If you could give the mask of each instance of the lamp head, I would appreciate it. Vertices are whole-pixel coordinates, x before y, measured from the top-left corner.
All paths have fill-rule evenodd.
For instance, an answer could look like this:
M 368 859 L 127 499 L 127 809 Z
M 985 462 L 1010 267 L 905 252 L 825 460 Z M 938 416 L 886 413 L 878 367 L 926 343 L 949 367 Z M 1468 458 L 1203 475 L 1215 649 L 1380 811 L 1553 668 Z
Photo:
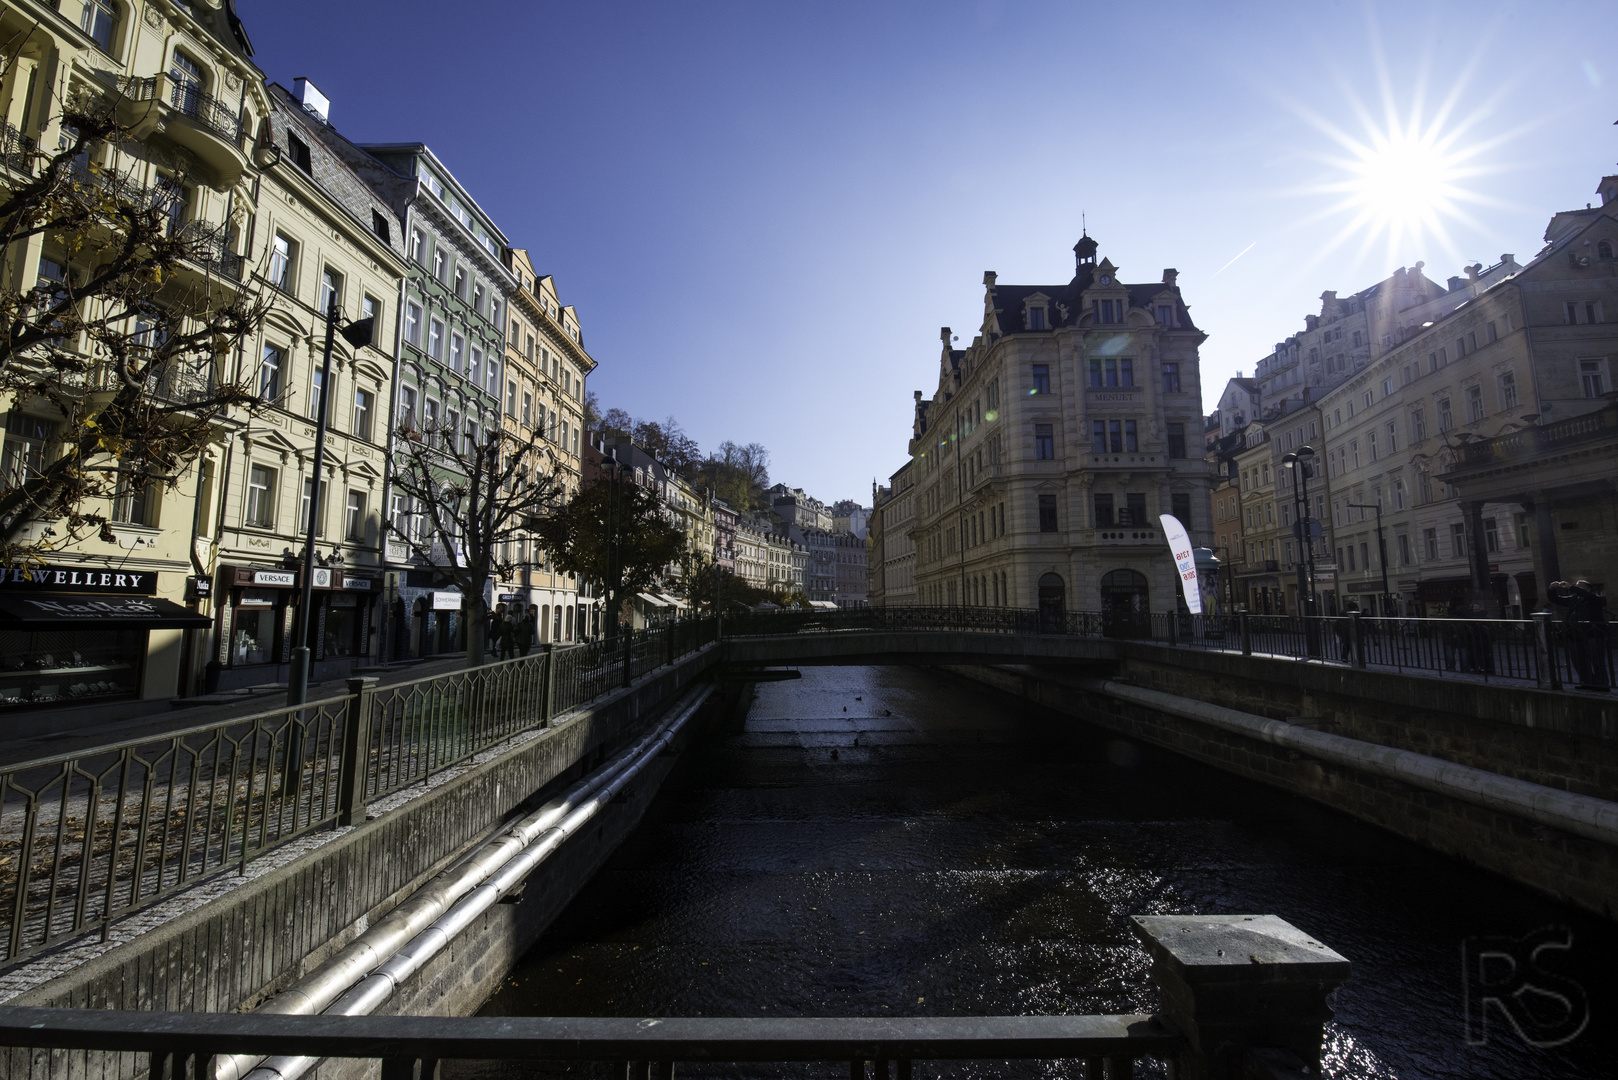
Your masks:
M 1316 453 L 1312 446 L 1304 445 L 1298 449 L 1297 456 L 1302 460 L 1306 462 L 1313 458 Z
M 1299 455 L 1295 453 L 1287 453 L 1282 458 L 1282 464 L 1289 469 L 1293 468 L 1299 461 Z
M 353 347 L 357 349 L 373 344 L 375 321 L 374 317 L 368 317 L 350 323 L 340 331 L 345 340 Z

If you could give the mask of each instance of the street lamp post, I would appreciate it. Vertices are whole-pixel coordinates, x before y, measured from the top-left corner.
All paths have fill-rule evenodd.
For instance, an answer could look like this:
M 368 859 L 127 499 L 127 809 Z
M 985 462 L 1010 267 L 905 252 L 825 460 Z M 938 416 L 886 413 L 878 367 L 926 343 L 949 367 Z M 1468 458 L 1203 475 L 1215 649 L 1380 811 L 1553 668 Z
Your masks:
M 1375 530 L 1377 535 L 1382 593 L 1383 616 L 1387 617 L 1395 614 L 1387 576 L 1387 552 L 1382 522 L 1382 511 L 1381 504 L 1357 504 L 1349 503 L 1345 505 L 1351 508 L 1368 509 L 1375 511 Z
M 1282 462 L 1292 475 L 1295 501 L 1294 534 L 1299 543 L 1303 557 L 1296 565 L 1300 600 L 1306 620 L 1306 645 L 1310 656 L 1318 656 L 1320 652 L 1318 625 L 1315 620 L 1318 610 L 1316 595 L 1313 545 L 1321 527 L 1318 521 L 1309 515 L 1307 484 L 1315 452 L 1311 446 L 1306 445 L 1283 456 Z
M 357 350 L 372 343 L 374 334 L 374 318 L 360 319 L 339 328 L 341 318 L 335 291 L 328 298 L 320 399 L 317 422 L 309 507 L 302 564 L 302 588 L 294 635 L 295 646 L 292 652 L 287 703 L 289 707 L 303 704 L 307 699 L 311 654 L 308 638 L 310 632 L 316 533 L 319 516 L 331 380 L 331 367 L 335 334 L 340 331 L 347 342 Z

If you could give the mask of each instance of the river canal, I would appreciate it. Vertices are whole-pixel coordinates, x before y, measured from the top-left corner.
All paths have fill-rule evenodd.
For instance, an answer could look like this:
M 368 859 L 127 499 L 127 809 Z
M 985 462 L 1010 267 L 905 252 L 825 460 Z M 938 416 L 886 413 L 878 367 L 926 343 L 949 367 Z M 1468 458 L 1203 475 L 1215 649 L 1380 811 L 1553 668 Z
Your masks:
M 1354 977 L 1337 993 L 1325 1072 L 1332 1077 L 1463 1078 L 1612 1078 L 1618 1057 L 1613 967 L 1618 941 L 1614 926 L 1315 806 L 1088 725 L 1027 711 L 1017 701 L 938 673 L 906 668 L 809 668 L 801 681 L 760 685 L 743 729 L 693 746 L 639 829 L 484 1006 L 482 1015 L 939 1015 L 1130 1012 L 1154 1009 L 1145 956 L 1126 928 L 1130 913 L 1278 913 L 1352 960 Z M 1572 949 L 1540 955 L 1583 990 L 1591 1016 L 1582 1033 L 1560 1048 L 1530 1049 L 1495 1013 L 1482 1046 L 1467 1043 L 1462 980 L 1463 940 L 1480 935 L 1520 936 L 1553 925 L 1572 932 Z M 533 1076 L 531 1066 L 445 1065 L 449 1076 Z M 848 1075 L 833 1065 L 797 1075 Z

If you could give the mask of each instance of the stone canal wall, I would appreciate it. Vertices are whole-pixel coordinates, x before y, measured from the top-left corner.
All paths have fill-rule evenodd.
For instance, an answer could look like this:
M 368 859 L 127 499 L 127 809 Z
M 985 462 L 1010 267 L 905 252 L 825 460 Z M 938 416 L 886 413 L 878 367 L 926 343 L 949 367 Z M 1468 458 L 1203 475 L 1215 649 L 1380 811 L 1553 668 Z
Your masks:
M 1358 741 L 1367 751 L 1364 767 L 1330 760 L 1189 716 L 1096 692 L 1097 681 L 1075 672 L 1029 666 L 955 667 L 948 670 L 1042 705 L 1335 809 L 1607 917 L 1618 911 L 1618 846 L 1532 818 L 1380 773 L 1372 765 L 1376 747 L 1391 747 L 1542 786 L 1550 805 L 1562 791 L 1612 803 L 1618 796 L 1618 748 L 1611 701 L 1441 679 L 1333 670 L 1296 663 L 1141 646 L 1124 647 L 1118 682 Z
M 21 978 L 30 967 L 51 977 L 9 998 L 9 1005 L 184 1011 L 249 1011 L 313 970 L 365 929 L 477 846 L 648 730 L 657 715 L 712 666 L 718 651 L 712 646 L 652 674 L 479 762 L 454 770 L 434 786 L 371 803 L 366 824 L 317 835 L 275 868 L 250 878 L 207 882 L 218 894 L 177 913 L 160 905 L 141 914 L 151 925 L 132 938 L 86 958 L 58 952 L 7 975 Z M 561 848 L 530 881 L 519 903 L 498 905 L 393 999 L 387 1011 L 448 1014 L 472 1011 L 636 823 L 668 767 L 660 762 L 593 822 L 587 832 Z M 0 1075 L 42 1075 L 24 1051 L 0 1051 Z M 110 1076 L 143 1073 L 145 1064 L 127 1058 L 121 1067 L 104 1070 Z

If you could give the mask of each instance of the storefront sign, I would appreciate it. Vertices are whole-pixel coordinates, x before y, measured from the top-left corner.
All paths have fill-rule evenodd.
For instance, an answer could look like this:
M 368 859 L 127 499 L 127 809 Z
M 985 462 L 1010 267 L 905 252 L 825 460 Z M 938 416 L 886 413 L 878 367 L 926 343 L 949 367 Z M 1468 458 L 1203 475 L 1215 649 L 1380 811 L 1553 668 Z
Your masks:
M 314 588 L 328 588 L 332 587 L 333 581 L 333 571 L 328 568 L 317 567 L 312 569 L 312 583 Z
M 158 574 L 154 571 L 137 571 L 79 567 L 46 566 L 7 568 L 0 577 L 0 588 L 9 591 L 36 589 L 63 591 L 144 595 L 156 595 Z
M 1091 390 L 1086 395 L 1088 402 L 1098 404 L 1135 404 L 1138 400 L 1137 394 L 1125 391 L 1107 391 L 1099 392 Z
M 373 591 L 375 587 L 375 582 L 372 578 L 352 575 L 345 573 L 342 579 L 342 588 L 357 591 Z
M 460 593 L 455 591 L 434 591 L 432 595 L 432 610 L 459 610 L 462 605 L 462 598 Z
M 296 572 L 281 571 L 255 570 L 251 573 L 251 584 L 260 586 L 295 587 L 297 583 L 297 576 Z
M 211 598 L 212 580 L 193 576 L 186 579 L 188 594 L 193 598 L 201 600 Z

